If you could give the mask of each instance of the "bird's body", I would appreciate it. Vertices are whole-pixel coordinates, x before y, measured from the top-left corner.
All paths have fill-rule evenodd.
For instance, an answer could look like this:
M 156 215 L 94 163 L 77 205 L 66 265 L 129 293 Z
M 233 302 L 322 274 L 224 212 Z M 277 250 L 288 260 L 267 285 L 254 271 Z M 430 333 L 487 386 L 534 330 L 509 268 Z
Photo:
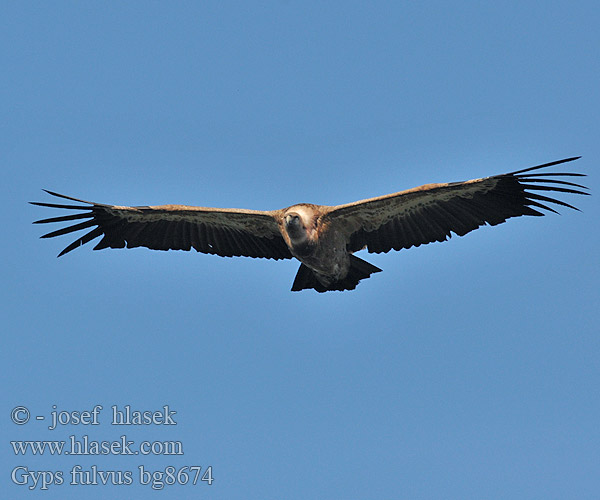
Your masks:
M 93 229 L 66 247 L 59 256 L 97 237 L 103 236 L 94 249 L 145 247 L 158 250 L 179 249 L 226 256 L 244 256 L 277 259 L 295 258 L 302 262 L 291 290 L 311 288 L 320 291 L 354 289 L 359 281 L 381 270 L 352 254 L 364 248 L 371 252 L 379 253 L 445 240 L 453 233 L 461 236 L 485 224 L 497 225 L 512 217 L 524 215 L 541 216 L 540 208 L 554 212 L 545 202 L 575 208 L 565 202 L 540 194 L 535 191 L 586 194 L 584 186 L 561 180 L 567 176 L 582 176 L 575 173 L 529 173 L 532 171 L 575 160 L 569 158 L 506 174 L 462 182 L 426 185 L 392 194 L 336 206 L 330 206 L 301 203 L 279 210 L 265 211 L 169 205 L 132 207 L 93 203 L 47 191 L 52 195 L 84 204 L 72 205 L 32 202 L 40 206 L 80 210 L 80 213 L 35 221 L 41 223 L 83 221 L 47 234 L 42 237 L 52 237 L 89 228 Z

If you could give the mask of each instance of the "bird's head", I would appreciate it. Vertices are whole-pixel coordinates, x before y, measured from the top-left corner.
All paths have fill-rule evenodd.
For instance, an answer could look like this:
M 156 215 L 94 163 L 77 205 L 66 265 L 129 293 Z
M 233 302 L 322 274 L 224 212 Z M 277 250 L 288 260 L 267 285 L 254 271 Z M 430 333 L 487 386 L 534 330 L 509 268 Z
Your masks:
M 297 227 L 298 226 L 302 226 L 302 223 L 301 218 L 299 214 L 295 212 L 289 212 L 285 217 L 285 223 L 287 228 Z
M 314 212 L 309 205 L 303 204 L 290 207 L 285 213 L 283 220 L 286 231 L 292 241 L 293 244 L 299 244 L 314 239 L 316 233 L 315 220 L 315 216 Z
M 295 212 L 290 212 L 285 215 L 285 226 L 288 233 L 292 239 L 299 239 L 306 236 L 306 229 L 301 217 L 301 215 Z

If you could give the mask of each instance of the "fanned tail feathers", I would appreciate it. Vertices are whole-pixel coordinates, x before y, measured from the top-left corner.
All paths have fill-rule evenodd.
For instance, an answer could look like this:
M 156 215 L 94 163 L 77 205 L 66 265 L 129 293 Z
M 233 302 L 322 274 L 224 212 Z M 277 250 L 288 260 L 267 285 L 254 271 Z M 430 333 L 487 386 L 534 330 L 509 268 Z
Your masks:
M 351 290 L 355 289 L 359 282 L 363 279 L 369 278 L 371 274 L 382 271 L 379 268 L 353 255 L 350 255 L 350 268 L 347 275 L 344 279 L 325 285 L 319 281 L 314 271 L 304 264 L 301 264 L 291 289 L 293 291 L 299 291 L 305 289 L 314 289 L 318 292 Z

